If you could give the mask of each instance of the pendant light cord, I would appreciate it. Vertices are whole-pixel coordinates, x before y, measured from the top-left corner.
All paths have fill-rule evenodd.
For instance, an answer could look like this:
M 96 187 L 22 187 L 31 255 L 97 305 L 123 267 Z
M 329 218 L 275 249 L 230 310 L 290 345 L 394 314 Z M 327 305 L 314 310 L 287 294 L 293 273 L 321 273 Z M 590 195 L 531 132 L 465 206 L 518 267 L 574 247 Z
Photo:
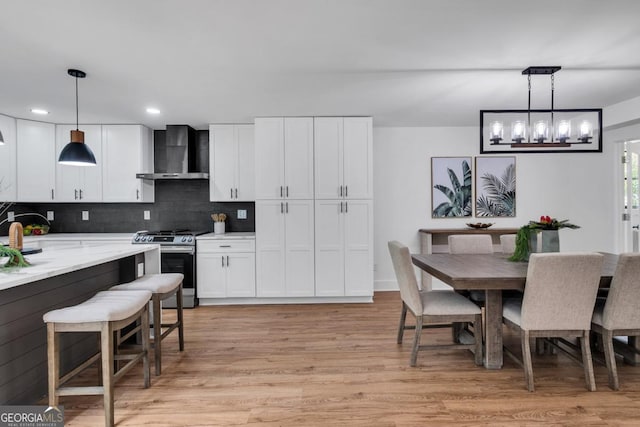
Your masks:
M 76 95 L 76 130 L 79 130 L 79 124 L 78 113 L 79 109 L 78 104 L 78 76 L 75 76 Z

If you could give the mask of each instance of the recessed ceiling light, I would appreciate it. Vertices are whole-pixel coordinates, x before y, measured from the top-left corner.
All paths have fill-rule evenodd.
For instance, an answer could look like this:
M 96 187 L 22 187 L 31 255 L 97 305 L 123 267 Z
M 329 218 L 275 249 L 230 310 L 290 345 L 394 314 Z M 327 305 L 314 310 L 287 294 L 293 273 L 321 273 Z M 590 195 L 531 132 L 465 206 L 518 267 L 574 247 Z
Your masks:
M 150 107 L 148 108 L 146 108 L 146 112 L 150 114 L 160 114 L 160 110 L 156 108 Z
M 42 109 L 36 108 L 32 108 L 31 111 L 32 113 L 40 115 L 45 115 L 49 114 L 49 111 Z

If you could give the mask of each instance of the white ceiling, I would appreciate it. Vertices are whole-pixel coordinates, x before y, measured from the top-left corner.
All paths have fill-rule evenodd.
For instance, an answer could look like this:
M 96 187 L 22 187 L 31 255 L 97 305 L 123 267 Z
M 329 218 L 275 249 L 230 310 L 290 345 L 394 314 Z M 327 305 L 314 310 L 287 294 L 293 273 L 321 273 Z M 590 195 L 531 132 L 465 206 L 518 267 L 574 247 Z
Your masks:
M 260 0 L 3 0 L 0 30 L 0 113 L 22 118 L 43 119 L 30 114 L 31 107 L 42 107 L 52 112 L 43 120 L 58 123 L 75 122 L 74 79 L 66 74 L 69 67 L 86 71 L 87 78 L 79 82 L 80 122 L 142 123 L 159 130 L 166 124 L 187 124 L 203 129 L 209 123 L 248 123 L 256 116 L 305 115 L 372 115 L 376 126 L 476 126 L 480 109 L 527 108 L 527 81 L 520 71 L 531 65 L 559 65 L 564 68 L 556 74 L 556 108 L 597 108 L 640 96 L 640 0 Z M 533 107 L 549 108 L 550 97 L 548 76 L 535 76 L 532 84 Z M 161 109 L 161 115 L 153 117 L 144 112 L 148 105 Z

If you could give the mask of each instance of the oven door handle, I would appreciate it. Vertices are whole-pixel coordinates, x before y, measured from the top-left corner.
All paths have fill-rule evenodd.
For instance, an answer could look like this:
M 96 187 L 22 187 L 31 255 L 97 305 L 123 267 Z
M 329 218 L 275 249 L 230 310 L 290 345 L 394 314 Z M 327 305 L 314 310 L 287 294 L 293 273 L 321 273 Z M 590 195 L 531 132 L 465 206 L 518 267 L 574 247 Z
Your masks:
M 160 253 L 175 253 L 190 254 L 194 254 L 195 252 L 195 247 L 191 246 L 161 246 L 160 249 Z

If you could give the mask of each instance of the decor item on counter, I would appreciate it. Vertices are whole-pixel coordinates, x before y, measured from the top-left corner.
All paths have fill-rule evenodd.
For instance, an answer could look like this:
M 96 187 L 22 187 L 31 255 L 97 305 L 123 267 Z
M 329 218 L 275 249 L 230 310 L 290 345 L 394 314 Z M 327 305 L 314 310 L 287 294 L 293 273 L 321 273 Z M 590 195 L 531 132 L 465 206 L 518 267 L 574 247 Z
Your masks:
M 560 70 L 561 66 L 531 66 L 522 71 L 522 75 L 528 75 L 528 105 L 526 110 L 480 110 L 480 153 L 516 153 L 587 152 L 602 152 L 602 109 L 592 108 L 568 109 L 554 109 L 554 73 Z M 551 83 L 551 109 L 531 109 L 531 75 L 550 75 Z
M 478 229 L 485 229 L 490 227 L 494 224 L 492 223 L 483 223 L 480 222 L 476 223 L 467 223 L 466 225 L 471 228 Z
M 224 234 L 225 232 L 225 221 L 227 217 L 227 215 L 223 213 L 219 213 L 221 214 L 212 214 L 211 217 L 214 222 L 214 234 Z
M 1 129 L 0 132 L 0 145 L 4 145 L 4 139 Z
M 22 267 L 26 267 L 31 264 L 26 260 L 22 254 L 18 249 L 11 248 L 0 244 L 0 257 L 8 257 L 7 262 L 1 268 Z
M 24 227 L 23 231 L 23 235 L 27 236 L 32 235 L 43 235 L 48 234 L 50 227 L 47 225 L 33 224 L 29 224 Z
M 86 73 L 82 71 L 74 69 L 68 69 L 68 74 L 75 78 L 76 96 L 76 130 L 71 130 L 70 135 L 70 142 L 64 147 L 59 156 L 58 163 L 67 165 L 80 166 L 96 166 L 96 161 L 95 157 L 89 146 L 84 143 L 84 132 L 79 130 L 78 121 L 78 78 L 86 78 Z
M 476 192 L 475 213 L 476 217 L 516 217 L 516 171 L 515 167 L 516 157 L 475 157 L 475 178 Z
M 9 247 L 13 249 L 21 250 L 23 247 L 23 228 L 21 223 L 17 222 L 12 222 L 9 228 Z
M 541 216 L 539 221 L 531 221 L 526 225 L 520 228 L 516 236 L 516 244 L 514 253 L 509 258 L 510 261 L 527 261 L 531 252 L 559 252 L 559 240 L 558 229 L 565 228 L 576 229 L 581 227 L 570 223 L 566 220 L 559 221 L 555 218 L 547 216 Z M 538 242 L 538 234 L 540 234 L 540 242 Z
M 472 216 L 472 201 L 471 197 L 472 191 L 471 157 L 431 157 L 432 211 L 432 218 L 460 217 Z

